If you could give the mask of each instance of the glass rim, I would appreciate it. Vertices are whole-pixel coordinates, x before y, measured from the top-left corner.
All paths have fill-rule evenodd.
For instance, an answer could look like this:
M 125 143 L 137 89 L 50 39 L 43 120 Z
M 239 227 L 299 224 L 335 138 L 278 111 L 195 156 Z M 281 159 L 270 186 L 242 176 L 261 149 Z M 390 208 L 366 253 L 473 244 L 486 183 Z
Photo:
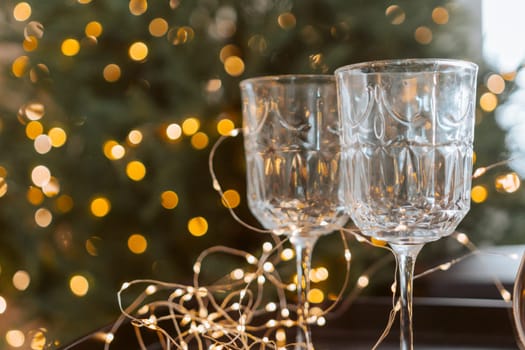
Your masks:
M 347 65 L 337 68 L 334 73 L 336 75 L 340 73 L 373 75 L 374 74 L 394 74 L 417 73 L 417 71 L 408 69 L 405 71 L 393 71 L 387 70 L 366 72 L 362 69 L 369 68 L 403 67 L 404 66 L 409 67 L 412 65 L 436 65 L 436 72 L 453 72 L 462 69 L 472 70 L 476 72 L 479 66 L 475 63 L 470 61 L 458 59 L 442 58 L 407 58 L 405 59 L 391 59 L 367 61 Z
M 258 83 L 279 82 L 286 81 L 291 82 L 301 80 L 312 80 L 316 79 L 320 81 L 335 82 L 335 76 L 327 74 L 280 74 L 278 75 L 268 75 L 260 76 L 249 78 L 242 80 L 239 84 L 241 88 L 249 84 Z

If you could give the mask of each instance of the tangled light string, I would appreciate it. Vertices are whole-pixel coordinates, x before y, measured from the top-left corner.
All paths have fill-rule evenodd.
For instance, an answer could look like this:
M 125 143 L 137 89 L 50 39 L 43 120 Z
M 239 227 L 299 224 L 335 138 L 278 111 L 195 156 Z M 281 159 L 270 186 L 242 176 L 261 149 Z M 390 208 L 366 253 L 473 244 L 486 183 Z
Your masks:
M 297 312 L 296 307 L 287 302 L 286 293 L 295 291 L 297 284 L 284 282 L 278 269 L 284 261 L 282 254 L 287 238 L 282 239 L 270 232 L 250 225 L 239 218 L 231 206 L 226 205 L 235 220 L 249 230 L 269 234 L 274 243 L 264 242 L 259 258 L 245 251 L 223 246 L 212 247 L 202 252 L 193 266 L 194 276 L 192 285 L 187 285 L 150 280 L 136 280 L 124 283 L 118 293 L 118 301 L 122 314 L 107 333 L 98 333 L 95 337 L 105 343 L 105 350 L 109 349 L 118 330 L 125 321 L 131 321 L 140 349 L 147 349 L 148 336 L 161 345 L 163 349 L 215 349 L 245 350 L 250 349 L 273 349 L 278 350 L 292 348 L 299 344 L 286 342 L 289 329 L 304 328 L 293 316 Z M 368 285 L 375 272 L 394 257 L 390 254 L 379 260 L 362 273 L 348 296 L 344 296 L 349 281 L 351 254 L 348 244 L 349 236 L 360 243 L 391 250 L 385 243 L 364 236 L 355 228 L 345 228 L 340 231 L 346 265 L 345 279 L 337 297 L 324 309 L 317 307 L 311 308 L 306 323 L 324 326 L 329 318 L 337 317 L 348 308 Z M 226 274 L 212 284 L 204 285 L 200 280 L 206 259 L 215 254 L 224 254 L 241 258 L 244 264 Z M 469 250 L 467 254 L 431 268 L 415 276 L 416 279 L 438 271 L 446 271 L 456 264 L 470 257 L 480 255 L 480 250 L 473 244 L 465 233 L 456 232 L 450 237 Z M 372 349 L 376 349 L 384 340 L 391 330 L 400 307 L 396 276 L 392 285 L 392 308 L 388 316 L 386 325 Z M 238 136 L 240 129 L 233 129 L 229 135 L 221 137 L 214 145 L 209 155 L 209 168 L 215 190 L 227 201 L 214 170 L 213 161 L 218 147 L 226 138 Z M 510 302 L 511 294 L 495 276 L 494 283 L 504 301 Z M 506 165 L 508 160 L 475 170 L 473 178 L 479 177 L 495 166 Z M 138 289 L 138 294 L 128 305 L 124 301 L 132 289 Z M 519 259 L 515 254 L 508 258 Z

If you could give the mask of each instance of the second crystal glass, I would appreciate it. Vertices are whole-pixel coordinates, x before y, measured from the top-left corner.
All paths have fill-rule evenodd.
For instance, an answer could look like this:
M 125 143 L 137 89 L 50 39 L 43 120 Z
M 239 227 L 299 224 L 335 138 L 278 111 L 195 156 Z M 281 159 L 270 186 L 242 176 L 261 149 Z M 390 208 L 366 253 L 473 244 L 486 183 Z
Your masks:
M 340 131 L 337 109 L 337 96 L 334 77 L 326 75 L 286 75 L 255 78 L 246 80 L 241 83 L 243 110 L 243 129 L 247 170 L 247 196 L 250 209 L 264 227 L 279 235 L 288 235 L 296 250 L 297 264 L 298 318 L 301 328 L 306 329 L 304 337 L 299 330 L 297 341 L 308 349 L 312 347 L 307 324 L 309 277 L 311 253 L 318 237 L 341 228 L 347 221 L 343 206 L 343 197 L 340 191 Z
M 343 67 L 336 71 L 342 124 L 343 181 L 348 209 L 354 222 L 364 234 L 388 242 L 398 260 L 401 303 L 401 350 L 412 349 L 412 284 L 414 264 L 419 251 L 425 243 L 450 235 L 469 210 L 472 166 L 477 65 L 466 61 L 435 59 L 409 59 L 370 62 Z

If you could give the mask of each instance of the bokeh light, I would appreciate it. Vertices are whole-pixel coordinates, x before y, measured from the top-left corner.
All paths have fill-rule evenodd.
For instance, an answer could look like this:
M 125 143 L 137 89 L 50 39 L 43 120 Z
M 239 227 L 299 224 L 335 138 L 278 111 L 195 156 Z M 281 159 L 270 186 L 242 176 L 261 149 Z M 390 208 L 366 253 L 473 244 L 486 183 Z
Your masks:
M 120 66 L 117 65 L 112 63 L 105 66 L 103 70 L 103 76 L 105 81 L 110 82 L 115 82 L 119 80 L 121 76 L 121 70 Z
M 172 209 L 176 208 L 179 202 L 179 199 L 177 193 L 173 191 L 169 190 L 168 191 L 164 191 L 161 195 L 161 205 L 166 209 Z
M 193 117 L 188 117 L 190 118 L 185 119 L 182 124 L 182 130 L 185 135 L 190 136 L 194 134 L 199 130 L 200 126 L 200 122 L 197 118 Z
M 130 46 L 129 51 L 129 56 L 132 60 L 137 61 L 143 61 L 148 55 L 149 50 L 147 45 L 143 42 L 135 42 Z
M 97 217 L 103 217 L 107 215 L 110 212 L 111 208 L 111 202 L 105 197 L 97 197 L 92 200 L 90 205 L 90 209 L 92 214 Z
M 231 189 L 229 190 L 224 191 L 222 198 L 222 205 L 228 208 L 235 208 L 239 206 L 241 200 L 240 195 L 236 190 Z
M 25 337 L 24 333 L 20 330 L 14 329 L 6 331 L 6 335 L 5 338 L 8 345 L 15 348 L 19 348 L 23 346 L 25 342 Z
M 59 127 L 54 127 L 49 130 L 48 135 L 51 141 L 52 146 L 57 148 L 61 147 L 66 143 L 67 139 L 67 134 L 64 129 L 63 129 Z
M 477 185 L 472 188 L 471 193 L 471 197 L 473 202 L 476 203 L 482 203 L 487 199 L 488 195 L 488 191 L 486 187 L 482 185 Z
M 324 300 L 325 296 L 322 290 L 321 290 L 317 288 L 312 288 L 308 293 L 307 298 L 310 303 L 322 303 Z
M 50 181 L 42 187 L 42 192 L 48 197 L 53 197 L 57 195 L 60 191 L 60 184 L 57 178 L 51 176 Z
M 44 129 L 43 125 L 38 121 L 30 121 L 30 122 L 26 124 L 25 132 L 27 137 L 32 140 L 36 139 L 36 137 L 37 137 L 43 133 Z
M 386 9 L 385 14 L 386 16 L 389 20 L 391 24 L 398 25 L 402 24 L 405 21 L 406 15 L 404 11 L 400 6 L 396 5 L 391 5 Z
M 17 57 L 13 62 L 11 68 L 12 72 L 15 77 L 20 78 L 25 75 L 26 72 L 29 65 L 29 57 L 24 55 L 24 56 Z
M 231 57 L 232 56 L 240 56 L 242 52 L 241 49 L 237 46 L 233 44 L 227 44 L 220 50 L 219 57 L 222 63 L 224 64 L 227 58 Z
M 498 99 L 496 95 L 490 92 L 485 92 L 487 93 L 482 94 L 480 98 L 480 106 L 483 110 L 487 112 L 491 112 L 495 110 L 498 104 Z
M 26 290 L 29 287 L 31 280 L 30 276 L 28 272 L 23 270 L 19 270 L 18 272 L 17 270 L 13 276 L 12 281 L 13 285 L 17 290 L 22 291 Z
M 143 133 L 138 130 L 131 130 L 128 134 L 127 139 L 129 143 L 130 144 L 135 146 L 138 145 L 142 142 L 143 138 Z
M 431 43 L 433 38 L 433 35 L 431 29 L 425 26 L 419 26 L 415 31 L 414 36 L 416 41 L 421 44 L 426 45 Z
M 204 149 L 208 146 L 209 140 L 209 138 L 205 133 L 201 132 L 196 132 L 191 138 L 191 143 L 194 148 L 198 150 L 200 150 Z
M 495 74 L 491 74 L 487 80 L 487 87 L 492 93 L 497 94 L 501 94 L 505 89 L 505 81 L 501 75 Z
M 136 16 L 142 15 L 146 12 L 148 8 L 148 4 L 147 0 L 130 0 L 129 5 L 129 9 L 131 13 L 132 14 Z
M 45 134 L 42 134 L 37 136 L 34 140 L 34 148 L 36 152 L 40 154 L 44 154 L 48 153 L 51 149 L 52 147 L 51 140 L 49 136 Z
M 51 211 L 45 208 L 40 208 L 36 210 L 34 217 L 35 223 L 40 227 L 44 228 L 48 227 L 51 223 L 53 219 L 53 215 L 52 215 Z
M 126 173 L 127 175 L 131 180 L 138 181 L 142 180 L 146 175 L 146 168 L 144 164 L 141 162 L 136 160 L 128 163 L 126 167 Z
M 207 220 L 203 217 L 199 216 L 200 217 L 195 217 L 189 220 L 188 223 L 188 230 L 191 234 L 192 235 L 196 237 L 200 237 L 206 234 L 208 230 L 208 224 Z
M 15 6 L 13 10 L 13 16 L 17 22 L 18 21 L 23 22 L 30 18 L 30 17 L 32 13 L 32 9 L 30 5 L 26 2 L 21 2 L 16 5 Z
M 23 107 L 22 112 L 25 117 L 29 120 L 33 121 L 40 120 L 45 114 L 45 108 L 43 104 L 34 102 L 36 103 L 30 103 Z
M 495 186 L 497 191 L 501 192 L 510 193 L 514 193 L 519 189 L 521 185 L 521 181 L 517 173 L 513 172 L 506 174 L 497 176 L 495 180 Z
M 160 37 L 164 36 L 167 32 L 169 26 L 167 21 L 163 18 L 159 18 L 152 19 L 149 25 L 149 32 L 152 36 L 156 37 Z
M 63 41 L 61 47 L 61 52 L 66 56 L 74 56 L 78 54 L 80 50 L 80 45 L 79 41 L 73 38 L 68 38 Z
M 112 159 L 116 160 L 121 159 L 125 156 L 126 152 L 126 150 L 122 145 L 118 144 L 115 144 L 111 149 L 111 153 Z
M 235 126 L 232 120 L 225 118 L 226 119 L 221 119 L 217 124 L 217 130 L 219 134 L 224 136 L 229 135 L 229 134 L 235 127 Z
M 143 235 L 139 234 L 132 234 L 128 239 L 127 244 L 130 251 L 135 254 L 141 254 L 145 252 L 147 248 L 147 241 L 146 239 Z
M 70 278 L 69 286 L 71 291 L 75 296 L 79 296 L 80 297 L 84 296 L 88 293 L 89 289 L 89 284 L 88 280 L 85 276 L 79 275 L 75 275 Z
M 74 205 L 74 202 L 72 197 L 68 195 L 60 195 L 56 200 L 55 205 L 58 211 L 64 213 L 71 211 Z
M 443 25 L 448 23 L 449 19 L 449 13 L 447 9 L 443 7 L 436 7 L 432 12 L 432 20 L 437 24 Z
M 5 298 L 1 296 L 0 297 L 0 314 L 6 313 L 5 312 L 7 308 L 7 302 Z
M 290 12 L 286 12 L 281 14 L 278 16 L 278 23 L 281 28 L 285 30 L 293 29 L 296 25 L 296 18 L 294 14 Z
M 109 140 L 105 142 L 103 146 L 103 152 L 106 157 L 107 158 L 111 160 L 115 160 L 113 153 L 113 148 L 118 145 L 119 145 L 116 141 L 112 140 Z
M 50 181 L 51 177 L 51 173 L 49 169 L 45 166 L 43 165 L 39 165 L 34 167 L 31 173 L 31 177 L 32 181 L 36 186 L 41 187 L 45 185 Z
M 24 39 L 22 46 L 23 46 L 24 51 L 29 52 L 36 50 L 38 47 L 38 39 L 34 36 L 30 35 Z
M 174 123 L 170 124 L 166 127 L 166 136 L 171 140 L 176 140 L 182 136 L 182 129 L 178 124 Z
M 227 58 L 226 59 L 224 63 L 224 68 L 227 73 L 232 76 L 237 77 L 243 74 L 245 69 L 245 65 L 243 60 L 240 57 L 236 56 L 231 56 Z
M 85 27 L 85 32 L 86 36 L 91 36 L 97 38 L 101 35 L 103 31 L 103 27 L 101 23 L 97 21 L 90 21 Z
M 36 206 L 41 204 L 42 203 L 44 199 L 44 195 L 43 193 L 38 187 L 30 186 L 28 190 L 27 189 L 26 197 L 29 203 Z

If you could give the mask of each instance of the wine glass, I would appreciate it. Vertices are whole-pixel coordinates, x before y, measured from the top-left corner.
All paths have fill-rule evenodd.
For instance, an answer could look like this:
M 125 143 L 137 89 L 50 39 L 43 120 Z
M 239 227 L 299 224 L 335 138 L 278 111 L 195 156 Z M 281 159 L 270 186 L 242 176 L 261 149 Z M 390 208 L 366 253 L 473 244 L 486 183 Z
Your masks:
M 330 75 L 282 75 L 251 78 L 240 83 L 243 107 L 243 126 L 247 179 L 247 199 L 250 210 L 264 227 L 279 235 L 287 235 L 296 251 L 297 279 L 297 311 L 300 328 L 305 330 L 304 334 L 298 329 L 297 344 L 305 343 L 308 350 L 312 347 L 308 324 L 308 306 L 309 276 L 312 250 L 318 238 L 342 227 L 347 222 L 339 180 L 340 168 L 340 135 L 335 78 Z
M 412 289 L 414 265 L 418 254 L 424 244 L 451 234 L 470 209 L 470 198 L 472 167 L 477 66 L 471 62 L 441 59 L 405 59 L 368 62 L 342 67 L 336 70 L 336 75 L 342 131 L 342 179 L 348 212 L 362 234 L 388 242 L 398 262 L 401 310 L 400 320 L 401 326 L 400 349 L 413 349 L 412 322 Z

